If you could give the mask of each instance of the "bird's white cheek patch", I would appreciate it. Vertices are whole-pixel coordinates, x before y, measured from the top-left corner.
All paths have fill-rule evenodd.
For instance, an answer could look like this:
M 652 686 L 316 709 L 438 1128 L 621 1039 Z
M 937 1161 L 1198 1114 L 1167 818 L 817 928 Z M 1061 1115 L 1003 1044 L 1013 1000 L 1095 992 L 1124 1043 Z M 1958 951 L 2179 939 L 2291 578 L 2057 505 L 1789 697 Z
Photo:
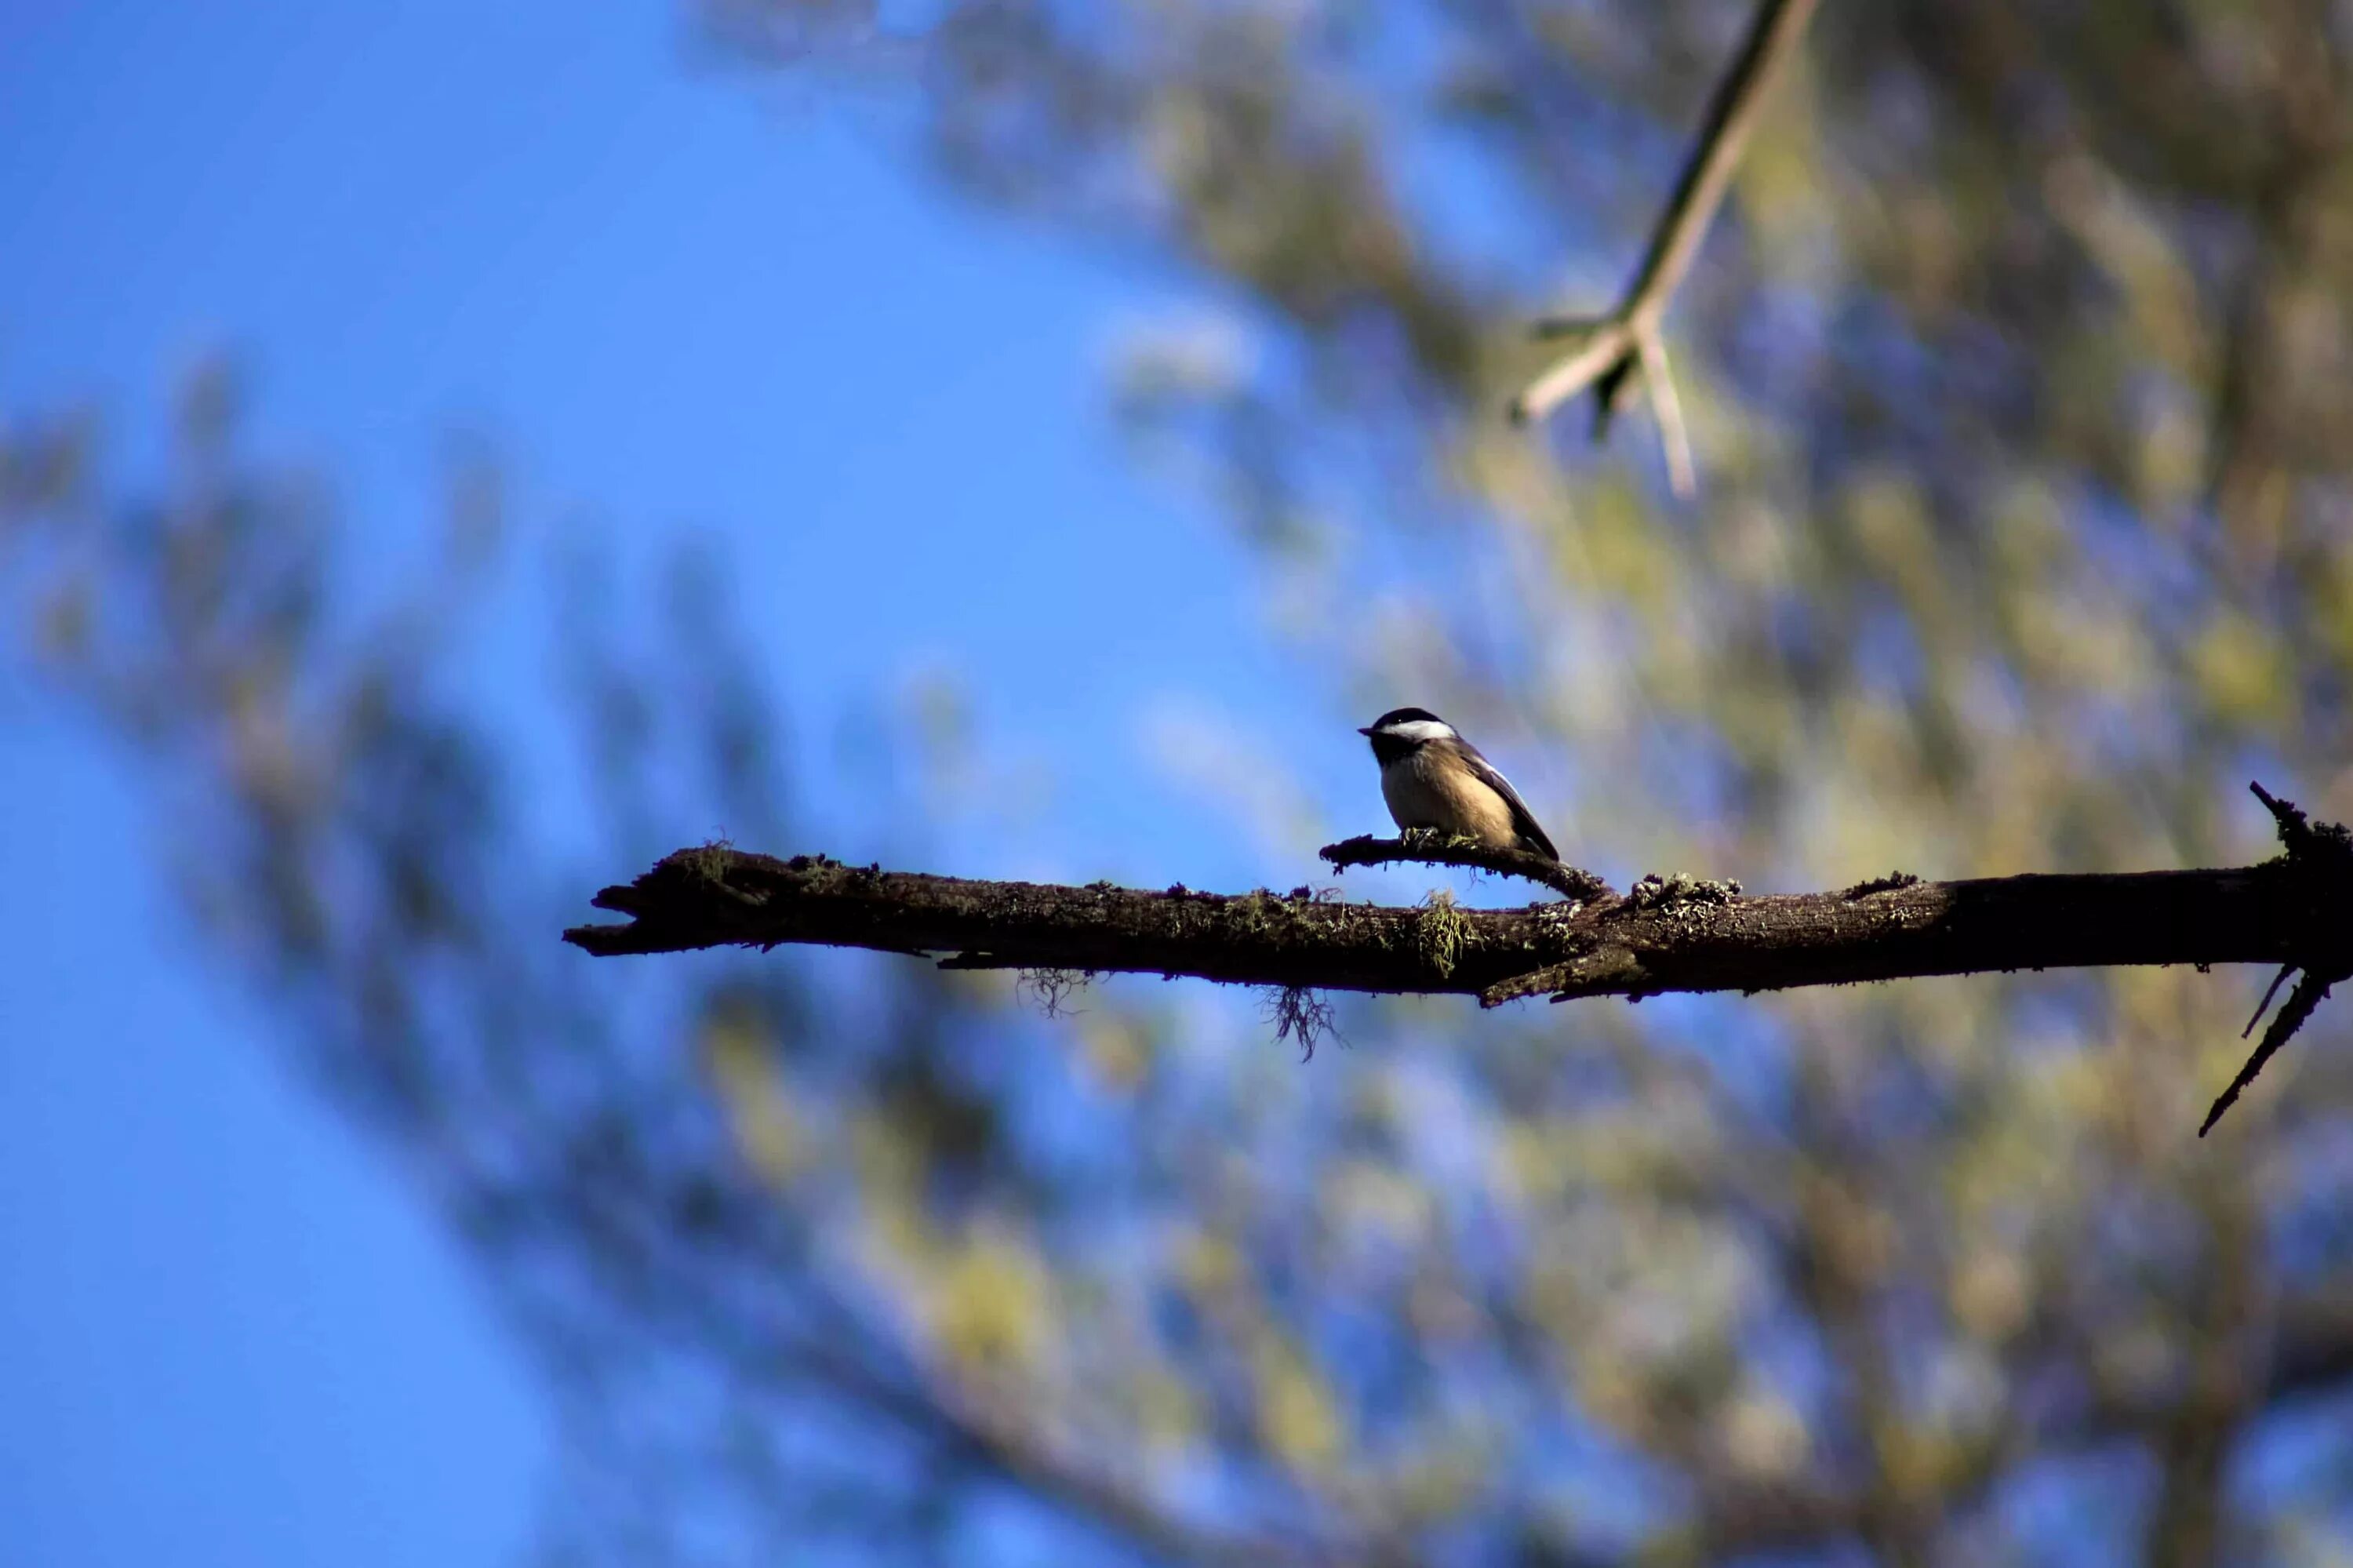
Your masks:
M 1451 726 L 1440 721 L 1416 720 L 1399 723 L 1386 727 L 1376 733 L 1410 742 L 1419 743 L 1454 737 L 1456 733 Z

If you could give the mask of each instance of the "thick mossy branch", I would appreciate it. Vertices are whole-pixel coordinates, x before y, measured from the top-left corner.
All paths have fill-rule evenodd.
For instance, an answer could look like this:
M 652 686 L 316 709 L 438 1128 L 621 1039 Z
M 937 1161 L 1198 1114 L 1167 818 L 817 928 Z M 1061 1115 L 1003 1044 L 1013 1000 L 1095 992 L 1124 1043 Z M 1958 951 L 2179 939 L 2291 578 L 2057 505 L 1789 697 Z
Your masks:
M 1472 995 L 1490 1006 L 1519 997 L 1767 990 L 1958 973 L 2127 964 L 2291 963 L 2324 978 L 2344 972 L 2353 943 L 2353 847 L 2338 829 L 2302 827 L 2293 835 L 2289 855 L 2249 868 L 1924 882 L 1899 874 L 1830 893 L 1746 895 L 1732 884 L 1686 877 L 1644 878 L 1634 895 L 1499 909 L 1349 904 L 1303 889 L 1238 895 L 973 881 L 849 866 L 817 856 L 782 860 L 715 846 L 675 853 L 630 885 L 604 889 L 596 905 L 632 916 L 630 925 L 577 927 L 565 938 L 596 956 L 800 942 L 933 955 L 958 967 L 1155 973 L 1280 988 Z M 1338 865 L 1404 859 L 1525 872 L 1494 863 L 1495 852 L 1390 841 L 1352 841 L 1324 852 Z

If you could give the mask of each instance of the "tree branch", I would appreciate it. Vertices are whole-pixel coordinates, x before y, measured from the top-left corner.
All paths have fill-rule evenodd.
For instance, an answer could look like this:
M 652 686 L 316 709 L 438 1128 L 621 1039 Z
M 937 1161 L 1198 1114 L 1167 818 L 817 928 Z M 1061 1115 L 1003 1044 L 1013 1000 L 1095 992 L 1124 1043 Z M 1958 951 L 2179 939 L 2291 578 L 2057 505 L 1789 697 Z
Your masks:
M 2353 959 L 2340 935 L 2331 954 L 2316 946 L 2306 948 L 2306 957 L 2284 961 L 2242 1033 L 2251 1033 L 2284 980 L 2297 968 L 2305 972 L 2256 1048 L 2211 1109 L 2198 1132 L 2203 1139 L 2259 1075 L 2274 1054 L 2301 1028 L 2337 983 L 2353 978 Z M 2337 823 L 2314 826 L 2294 803 L 2273 796 L 2257 782 L 2248 786 L 2272 814 L 2286 852 L 2283 863 L 2300 870 L 2299 885 L 2308 902 L 2303 919 L 2317 930 L 2327 931 L 2333 917 L 2344 931 L 2342 906 L 2332 906 L 2331 886 L 2353 879 L 2353 834 Z
M 1819 0 L 1761 0 L 1739 54 L 1715 89 L 1702 132 L 1679 175 L 1633 283 L 1618 306 L 1599 319 L 1554 319 L 1537 323 L 1538 336 L 1576 338 L 1576 346 L 1522 391 L 1510 407 L 1514 420 L 1538 419 L 1590 386 L 1597 391 L 1596 440 L 1600 439 L 1637 371 L 1656 415 L 1675 493 L 1687 498 L 1695 489 L 1695 474 L 1678 400 L 1670 376 L 1661 323 L 1668 302 L 1688 270 L 1753 130 L 1767 88 L 1779 66 L 1794 52 Z
M 1397 840 L 1364 835 L 1323 847 L 1318 855 L 1339 872 L 1351 866 L 1395 863 L 1420 863 L 1476 869 L 1535 881 L 1577 901 L 1590 901 L 1612 895 L 1609 883 L 1598 874 L 1538 854 L 1482 845 L 1472 839 L 1445 837 L 1424 831 L 1409 831 Z
M 738 945 L 818 944 L 938 956 L 955 966 L 1155 973 L 1275 987 L 1474 995 L 1486 1006 L 1534 994 L 1570 997 L 1774 989 L 1973 972 L 2129 964 L 2289 963 L 2323 977 L 2353 970 L 2353 856 L 2341 828 L 2310 828 L 2281 816 L 2288 854 L 2248 868 L 1925 882 L 1900 874 L 1835 892 L 1744 896 L 1736 884 L 1650 876 L 1619 897 L 1588 872 L 1418 836 L 1414 841 L 1351 840 L 1324 852 L 1336 866 L 1402 860 L 1535 874 L 1579 901 L 1474 911 L 1440 899 L 1415 907 L 1348 903 L 1307 889 L 1236 895 L 976 881 L 849 866 L 818 856 L 782 860 L 717 845 L 674 853 L 630 885 L 604 888 L 595 905 L 632 916 L 632 924 L 576 927 L 565 938 L 597 957 Z

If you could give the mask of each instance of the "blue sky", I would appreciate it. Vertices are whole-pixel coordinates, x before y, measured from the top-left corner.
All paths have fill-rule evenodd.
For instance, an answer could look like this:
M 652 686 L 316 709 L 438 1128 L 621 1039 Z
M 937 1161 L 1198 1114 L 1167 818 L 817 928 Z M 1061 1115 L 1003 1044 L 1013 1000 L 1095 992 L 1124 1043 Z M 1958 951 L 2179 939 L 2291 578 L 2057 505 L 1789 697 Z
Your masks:
M 415 568 L 438 519 L 438 455 L 453 429 L 486 435 L 509 470 L 523 558 L 584 536 L 637 564 L 684 533 L 720 543 L 768 671 L 809 750 L 811 845 L 860 859 L 895 836 L 826 779 L 833 736 L 928 673 L 958 673 L 1008 808 L 944 828 L 961 870 L 1292 885 L 1306 874 L 1166 766 L 1164 737 L 1187 716 L 1238 726 L 1249 747 L 1289 747 L 1310 721 L 1334 731 L 1303 759 L 1323 795 L 1378 826 L 1368 763 L 1264 626 L 1240 546 L 1132 470 L 1103 407 L 1107 354 L 1127 325 L 1188 302 L 1180 281 L 1141 276 L 956 207 L 889 162 L 881 133 L 807 90 L 691 65 L 670 5 L 652 0 L 582 14 L 549 1 L 347 7 L 275 0 L 132 4 L 17 0 L 0 16 L 0 417 L 87 404 L 105 416 L 112 472 L 153 472 L 173 378 L 208 351 L 227 350 L 248 372 L 252 448 L 330 475 L 368 571 Z M 0 662 L 0 864 L 56 898 L 0 906 L 0 1095 L 12 1109 L 0 1169 L 0 1507 L 15 1553 L 52 1567 L 508 1563 L 528 1545 L 556 1475 L 550 1421 L 522 1354 L 388 1150 L 358 1139 L 291 1065 L 300 1059 L 189 932 L 153 870 L 161 836 L 130 761 L 13 661 Z M 470 696 L 530 724 L 553 700 L 526 637 L 490 635 Z

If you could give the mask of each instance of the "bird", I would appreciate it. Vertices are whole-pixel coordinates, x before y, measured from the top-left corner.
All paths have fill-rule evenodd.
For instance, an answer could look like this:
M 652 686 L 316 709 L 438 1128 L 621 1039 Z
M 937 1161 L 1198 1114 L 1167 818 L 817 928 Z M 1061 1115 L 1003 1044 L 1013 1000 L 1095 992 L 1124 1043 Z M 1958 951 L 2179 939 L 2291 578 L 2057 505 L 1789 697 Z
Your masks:
M 1558 862 L 1558 853 L 1509 780 L 1451 725 L 1419 706 L 1392 709 L 1358 732 L 1367 736 L 1380 769 L 1382 793 L 1392 817 L 1401 830 L 1426 829 L 1474 840 L 1488 847 L 1520 851 Z

